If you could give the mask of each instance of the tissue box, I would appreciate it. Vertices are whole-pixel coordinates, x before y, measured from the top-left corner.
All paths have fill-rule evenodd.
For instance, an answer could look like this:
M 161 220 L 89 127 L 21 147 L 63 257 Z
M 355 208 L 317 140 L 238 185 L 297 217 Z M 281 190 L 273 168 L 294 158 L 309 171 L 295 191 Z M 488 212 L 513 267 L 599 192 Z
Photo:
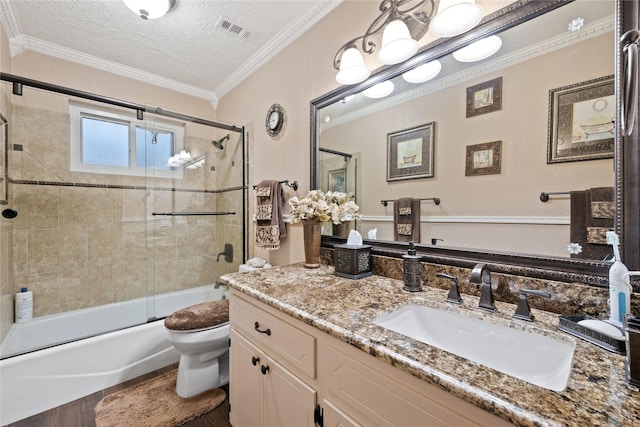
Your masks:
M 353 279 L 358 279 L 372 275 L 372 270 L 371 245 L 352 245 L 342 244 L 340 245 L 334 245 L 334 255 L 335 275 L 342 277 Z

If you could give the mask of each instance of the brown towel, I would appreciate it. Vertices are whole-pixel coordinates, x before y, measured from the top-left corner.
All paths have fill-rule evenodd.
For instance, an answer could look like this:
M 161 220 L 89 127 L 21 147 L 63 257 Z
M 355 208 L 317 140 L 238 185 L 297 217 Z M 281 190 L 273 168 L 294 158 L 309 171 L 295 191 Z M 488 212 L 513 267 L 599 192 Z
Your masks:
M 256 247 L 269 250 L 276 250 L 280 248 L 280 240 L 286 236 L 286 229 L 283 218 L 284 196 L 281 184 L 278 180 L 263 180 L 256 187 L 257 196 L 256 215 Z
M 412 241 L 418 243 L 420 242 L 420 199 L 414 198 L 401 198 L 394 201 L 394 240 L 399 241 Z
M 611 249 L 606 243 L 606 232 L 614 228 L 613 219 L 614 209 L 614 194 L 613 187 L 601 187 L 580 191 L 571 191 L 570 196 L 571 207 L 570 232 L 570 241 L 582 245 L 582 253 L 570 255 L 575 258 L 600 260 L 610 255 Z

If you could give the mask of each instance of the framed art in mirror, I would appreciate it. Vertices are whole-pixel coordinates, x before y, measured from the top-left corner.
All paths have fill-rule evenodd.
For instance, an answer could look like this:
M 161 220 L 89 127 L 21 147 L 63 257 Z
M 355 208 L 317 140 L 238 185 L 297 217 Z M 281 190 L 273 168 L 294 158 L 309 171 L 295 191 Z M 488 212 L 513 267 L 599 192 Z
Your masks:
M 500 174 L 501 172 L 501 159 L 502 155 L 501 151 L 502 145 L 502 141 L 493 141 L 495 142 L 490 142 L 472 145 L 466 147 L 465 176 L 474 176 Z
M 328 187 L 329 191 L 336 192 L 346 192 L 346 168 L 342 168 L 340 169 L 332 170 L 328 172 Z
M 467 118 L 502 110 L 502 77 L 501 77 L 466 88 L 466 116 Z
M 422 178 L 429 178 L 434 176 L 435 121 L 426 124 L 387 134 L 387 181 L 393 181 Z
M 607 76 L 550 90 L 549 97 L 549 124 L 548 155 L 547 164 L 556 163 L 600 159 L 612 158 L 614 154 L 616 103 L 615 99 L 614 76 Z

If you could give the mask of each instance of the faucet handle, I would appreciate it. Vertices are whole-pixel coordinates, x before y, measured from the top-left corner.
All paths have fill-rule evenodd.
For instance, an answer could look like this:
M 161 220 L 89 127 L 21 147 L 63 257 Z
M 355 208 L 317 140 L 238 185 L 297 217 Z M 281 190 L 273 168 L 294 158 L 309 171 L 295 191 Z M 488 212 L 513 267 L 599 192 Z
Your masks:
M 532 322 L 534 318 L 527 300 L 527 294 L 532 295 L 539 296 L 545 298 L 551 298 L 551 293 L 546 291 L 527 289 L 520 289 L 519 294 L 519 300 L 518 305 L 516 311 L 512 317 L 518 319 L 527 321 Z
M 450 288 L 449 293 L 445 301 L 450 303 L 461 304 L 463 299 L 461 298 L 457 284 L 457 277 L 442 273 L 437 273 L 435 277 L 438 277 L 450 279 Z

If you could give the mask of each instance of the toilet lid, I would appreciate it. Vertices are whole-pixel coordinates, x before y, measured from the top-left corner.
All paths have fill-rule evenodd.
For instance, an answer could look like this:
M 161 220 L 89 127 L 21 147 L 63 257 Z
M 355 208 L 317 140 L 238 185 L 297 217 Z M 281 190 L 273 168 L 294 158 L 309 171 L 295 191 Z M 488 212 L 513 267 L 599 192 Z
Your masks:
M 167 329 L 180 331 L 184 331 L 209 328 L 224 324 L 229 322 L 229 300 L 225 299 L 202 303 L 190 306 L 175 312 L 165 319 L 164 324 Z

